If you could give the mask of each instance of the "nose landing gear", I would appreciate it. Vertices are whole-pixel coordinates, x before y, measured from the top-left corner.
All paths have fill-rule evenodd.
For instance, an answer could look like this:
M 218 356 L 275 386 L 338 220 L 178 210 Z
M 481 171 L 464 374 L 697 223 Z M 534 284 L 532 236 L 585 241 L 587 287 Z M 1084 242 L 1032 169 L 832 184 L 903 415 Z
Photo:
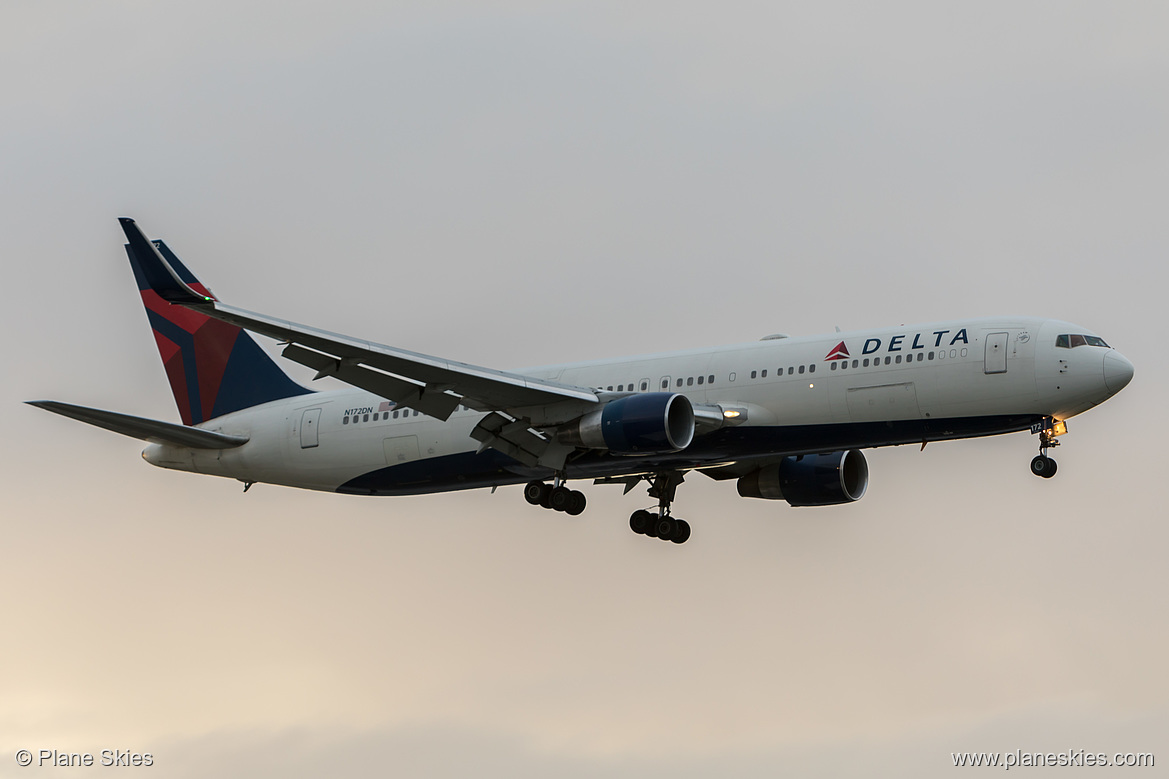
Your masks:
M 1057 470 L 1057 464 L 1055 460 L 1041 453 L 1032 459 L 1030 466 L 1031 472 L 1036 475 L 1045 478 L 1050 478 L 1054 476 Z
M 1066 433 L 1066 423 L 1048 418 L 1032 429 L 1040 435 L 1039 454 L 1033 458 L 1030 464 L 1030 469 L 1033 474 L 1045 478 L 1050 478 L 1054 476 L 1057 470 L 1057 462 L 1047 455 L 1049 447 L 1055 447 L 1061 445 L 1056 436 Z

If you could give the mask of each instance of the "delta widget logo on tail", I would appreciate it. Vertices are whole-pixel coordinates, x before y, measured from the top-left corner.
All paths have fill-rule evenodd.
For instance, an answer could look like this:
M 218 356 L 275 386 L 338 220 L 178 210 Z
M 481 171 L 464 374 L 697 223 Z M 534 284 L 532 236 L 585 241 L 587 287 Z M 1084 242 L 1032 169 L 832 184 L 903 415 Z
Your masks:
M 842 340 L 829 352 L 824 361 L 841 360 L 849 359 L 850 354 L 845 344 Z

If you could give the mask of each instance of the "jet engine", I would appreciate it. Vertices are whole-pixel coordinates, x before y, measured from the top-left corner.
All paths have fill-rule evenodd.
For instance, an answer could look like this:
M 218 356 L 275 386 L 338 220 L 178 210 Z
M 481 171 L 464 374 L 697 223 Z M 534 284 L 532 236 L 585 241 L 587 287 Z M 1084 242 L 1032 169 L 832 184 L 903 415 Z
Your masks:
M 669 453 L 679 451 L 690 445 L 695 431 L 694 409 L 685 395 L 669 393 L 641 393 L 613 400 L 564 427 L 558 433 L 558 440 L 571 445 L 607 450 L 616 454 L 640 455 Z
M 859 500 L 866 491 L 868 480 L 867 461 L 858 449 L 820 454 L 787 457 L 778 463 L 766 466 L 741 477 L 737 484 L 739 494 L 743 497 L 786 500 L 791 506 L 817 506 L 841 504 Z

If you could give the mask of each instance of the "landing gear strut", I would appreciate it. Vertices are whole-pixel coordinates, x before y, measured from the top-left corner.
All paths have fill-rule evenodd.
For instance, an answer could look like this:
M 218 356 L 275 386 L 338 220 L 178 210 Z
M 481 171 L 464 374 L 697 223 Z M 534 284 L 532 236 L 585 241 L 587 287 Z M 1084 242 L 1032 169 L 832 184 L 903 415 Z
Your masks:
M 524 496 L 528 503 L 568 514 L 574 516 L 581 514 L 586 506 L 586 498 L 582 492 L 570 489 L 564 485 L 563 480 L 558 476 L 553 484 L 537 481 L 529 482 L 524 489 Z
M 677 486 L 684 479 L 680 472 L 664 472 L 656 475 L 648 492 L 650 496 L 658 498 L 659 505 L 657 514 L 641 508 L 630 516 L 630 527 L 635 533 L 665 540 L 678 544 L 686 543 L 692 533 L 689 523 L 682 519 L 671 517 L 670 506 L 674 498 Z
M 1040 439 L 1040 454 L 1033 458 L 1030 464 L 1031 473 L 1044 478 L 1050 478 L 1054 476 L 1057 470 L 1057 462 L 1046 454 L 1050 447 L 1060 446 L 1059 442 L 1053 434 L 1046 430 L 1039 431 Z

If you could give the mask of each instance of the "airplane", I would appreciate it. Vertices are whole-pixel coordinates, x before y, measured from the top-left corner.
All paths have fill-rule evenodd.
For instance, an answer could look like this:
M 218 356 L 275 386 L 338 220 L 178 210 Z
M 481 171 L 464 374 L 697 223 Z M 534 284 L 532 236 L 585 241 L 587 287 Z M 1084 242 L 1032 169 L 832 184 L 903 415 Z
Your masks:
M 690 539 L 691 525 L 671 512 L 678 485 L 693 471 L 716 480 L 735 480 L 740 497 L 785 501 L 798 508 L 859 501 L 868 487 L 869 471 L 862 449 L 1031 431 L 1040 443 L 1030 471 L 1048 479 L 1057 471 L 1049 451 L 1067 431 L 1067 419 L 1104 402 L 1129 384 L 1135 372 L 1132 363 L 1088 328 L 1053 319 L 1030 317 L 977 318 L 802 337 L 775 334 L 750 343 L 505 371 L 476 366 L 358 339 L 229 306 L 210 292 L 162 240 L 149 240 L 132 218 L 120 218 L 127 253 L 183 424 L 178 424 L 54 401 L 28 401 L 33 406 L 148 442 L 141 456 L 154 466 L 238 479 L 247 491 L 255 482 L 369 496 L 411 495 L 522 484 L 527 503 L 575 516 L 585 510 L 586 498 L 569 481 L 622 485 L 626 494 L 644 481 L 657 509 L 639 508 L 628 520 L 633 532 L 679 544 Z M 317 392 L 292 379 L 248 332 L 278 340 L 284 357 L 350 386 Z

